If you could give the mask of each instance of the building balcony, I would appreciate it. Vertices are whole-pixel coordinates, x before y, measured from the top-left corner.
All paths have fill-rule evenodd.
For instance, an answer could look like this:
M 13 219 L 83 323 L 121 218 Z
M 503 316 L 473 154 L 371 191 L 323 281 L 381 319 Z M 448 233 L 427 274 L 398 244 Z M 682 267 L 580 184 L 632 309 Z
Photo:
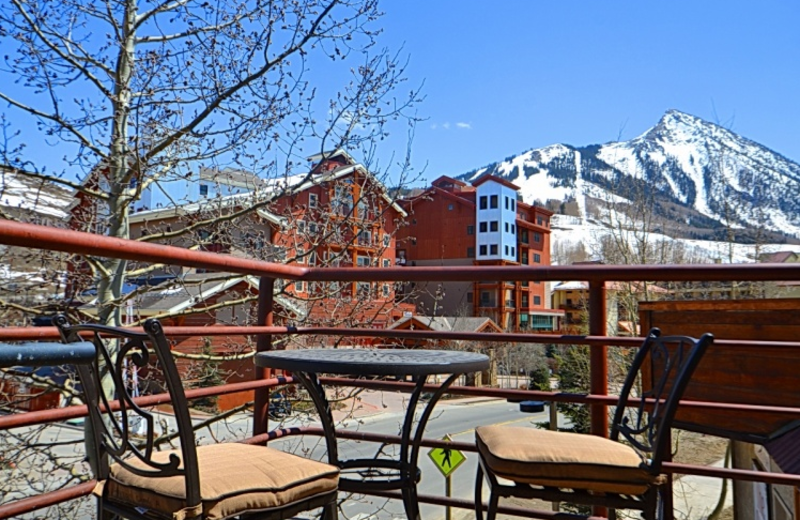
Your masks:
M 562 402 L 587 405 L 593 434 L 608 435 L 609 407 L 614 405 L 618 384 L 609 373 L 609 350 L 625 353 L 639 346 L 642 338 L 608 337 L 605 309 L 589 306 L 588 336 L 526 333 L 485 333 L 374 329 L 366 321 L 343 325 L 274 325 L 271 321 L 276 305 L 266 292 L 258 297 L 260 321 L 254 325 L 221 325 L 210 327 L 179 325 L 164 327 L 168 338 L 189 338 L 202 344 L 203 338 L 251 338 L 249 345 L 230 357 L 251 364 L 254 351 L 280 347 L 287 340 L 330 338 L 337 344 L 353 346 L 356 339 L 384 344 L 398 338 L 432 344 L 471 342 L 488 350 L 491 345 L 507 345 L 513 351 L 533 343 L 564 346 L 589 345 L 590 387 L 582 393 L 468 386 L 469 377 L 449 389 L 451 395 L 482 402 L 469 410 L 465 427 L 441 404 L 441 415 L 433 418 L 428 431 L 461 431 L 450 444 L 440 441 L 441 433 L 420 439 L 424 450 L 418 465 L 423 477 L 418 491 L 422 519 L 444 518 L 444 505 L 458 510 L 455 514 L 469 518 L 474 504 L 469 493 L 456 497 L 443 496 L 444 483 L 426 450 L 437 448 L 458 449 L 468 460 L 453 475 L 453 489 L 474 489 L 476 453 L 472 428 L 497 420 L 485 411 L 496 405 L 507 410 L 506 400 L 535 400 L 549 402 L 549 412 L 538 419 L 565 426 L 559 411 Z M 74 427 L 86 414 L 85 407 L 77 405 L 27 412 L 11 400 L 2 403 L 4 415 L 0 415 L 3 481 L 14 487 L 0 497 L 0 518 L 17 518 L 27 514 L 45 518 L 93 518 L 94 508 L 90 494 L 95 484 L 90 468 L 83 460 L 83 429 Z M 141 243 L 127 243 L 110 238 L 3 221 L 0 225 L 0 244 L 164 264 L 179 265 L 260 277 L 266 286 L 275 281 L 418 282 L 448 280 L 476 281 L 487 277 L 480 267 L 430 268 L 306 268 Z M 754 347 L 770 354 L 760 362 L 743 365 L 758 385 L 751 394 L 758 397 L 749 403 L 693 398 L 680 403 L 684 413 L 736 415 L 746 427 L 781 422 L 790 425 L 800 421 L 800 400 L 791 376 L 776 385 L 767 366 L 772 356 L 789 371 L 800 367 L 800 341 L 780 337 L 781 329 L 793 335 L 793 316 L 785 300 L 777 306 L 752 304 L 760 317 L 755 330 L 769 322 L 771 337 L 743 337 L 745 326 L 730 327 L 740 336 L 721 336 L 713 347 L 729 358 L 746 358 Z M 394 423 L 386 431 L 397 431 L 397 420 L 384 412 L 401 410 L 414 383 L 387 379 L 368 380 L 322 377 L 322 381 L 345 407 L 334 410 L 334 419 L 341 424 L 342 450 L 370 457 L 396 448 L 399 437 L 370 429 L 384 416 Z M 223 417 L 196 414 L 196 435 L 201 443 L 234 442 L 261 444 L 323 460 L 327 455 L 314 411 L 269 417 L 269 406 L 256 406 L 256 412 L 246 406 Z M 715 279 L 800 281 L 800 265 L 701 265 L 682 270 L 681 266 L 605 266 L 549 267 L 536 274 L 543 280 L 619 280 L 678 281 Z M 734 479 L 742 489 L 785 487 L 796 496 L 800 475 L 779 471 L 780 462 L 791 468 L 794 445 L 781 449 L 779 435 L 765 440 L 772 471 L 753 470 L 753 458 L 746 467 L 726 468 L 678 461 L 666 463 L 662 471 L 678 480 L 697 475 Z M 276 387 L 303 403 L 297 379 L 266 373 L 252 380 L 191 389 L 186 394 L 190 401 L 245 393 L 245 401 L 267 404 Z M 403 517 L 401 493 L 389 490 L 362 495 L 340 494 L 341 517 Z M 0 342 L 58 341 L 58 331 L 52 327 L 7 327 L 0 328 Z M 512 504 L 501 500 L 500 514 L 534 518 L 554 518 L 552 507 Z M 140 406 L 155 410 L 166 425 L 170 422 L 167 404 L 157 389 L 150 389 L 137 398 Z M 676 484 L 664 505 L 664 518 L 682 518 L 681 506 L 694 498 Z M 719 430 L 715 434 L 752 442 L 761 439 L 757 433 Z M 698 323 L 699 311 L 687 309 L 685 321 L 671 315 L 672 323 Z M 537 417 L 514 411 L 515 415 L 501 420 L 527 424 Z M 56 447 L 56 458 L 46 454 L 37 464 L 37 450 Z M 590 289 L 589 301 L 603 302 L 602 289 Z M 649 309 L 642 319 L 657 322 L 659 309 Z M 35 441 L 21 442 L 34 429 L 40 432 Z M 2 373 L 0 383 L 25 375 Z M 499 272 L 496 283 L 513 278 L 509 273 Z M 782 393 L 794 399 L 793 404 L 778 400 Z M 606 516 L 609 511 L 597 509 L 594 516 Z M 691 421 L 681 426 L 693 432 Z M 718 315 L 729 308 L 720 303 Z M 71 385 L 58 385 L 61 393 Z

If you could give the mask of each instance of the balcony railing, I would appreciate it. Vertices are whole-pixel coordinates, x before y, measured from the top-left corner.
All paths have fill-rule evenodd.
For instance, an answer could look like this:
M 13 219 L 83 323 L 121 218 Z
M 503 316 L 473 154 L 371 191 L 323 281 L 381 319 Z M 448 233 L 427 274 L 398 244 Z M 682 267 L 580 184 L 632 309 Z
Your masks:
M 608 346 L 637 347 L 641 339 L 606 336 L 606 281 L 800 281 L 800 264 L 760 265 L 696 265 L 628 266 L 590 265 L 556 267 L 498 266 L 387 268 L 311 268 L 269 263 L 249 259 L 126 240 L 0 220 L 0 244 L 88 255 L 198 268 L 207 270 L 260 276 L 258 324 L 254 326 L 165 327 L 166 334 L 173 337 L 252 336 L 257 338 L 256 351 L 271 350 L 282 335 L 409 339 L 421 341 L 468 341 L 514 343 L 581 344 L 590 346 L 591 386 L 589 394 L 579 395 L 548 392 L 465 387 L 451 387 L 451 394 L 588 404 L 591 408 L 591 432 L 606 437 L 608 430 L 608 406 L 616 404 L 616 398 L 608 394 Z M 394 282 L 512 280 L 580 280 L 589 282 L 588 334 L 583 336 L 518 333 L 514 334 L 383 330 L 356 328 L 273 326 L 272 292 L 279 280 L 318 282 Z M 279 379 L 261 368 L 254 381 L 186 391 L 189 399 L 247 391 L 254 392 L 253 436 L 245 442 L 258 443 L 297 434 L 320 435 L 319 428 L 308 427 L 269 431 L 268 404 L 271 387 L 295 383 L 290 379 Z M 663 470 L 670 474 L 689 474 L 800 487 L 800 475 L 668 463 Z M 88 495 L 95 484 L 89 479 L 82 484 L 0 505 L 0 520 Z M 0 416 L 0 431 L 86 416 L 86 406 L 73 406 L 65 408 Z M 681 409 L 743 411 L 753 413 L 770 412 L 800 420 L 800 408 L 696 401 L 684 401 Z M 11 341 L 59 338 L 54 327 L 18 328 L 0 328 L 0 341 Z M 412 385 L 404 382 L 325 379 L 326 384 L 408 392 Z M 420 502 L 470 509 L 474 506 L 469 500 L 421 495 Z M 342 432 L 342 437 L 381 443 L 397 442 L 398 437 L 360 432 Z M 535 518 L 556 518 L 553 512 L 505 506 L 499 512 Z M 749 346 L 752 342 L 720 339 L 713 348 L 733 349 Z M 769 342 L 769 347 L 789 350 L 800 357 L 800 342 Z M 166 395 L 153 395 L 140 398 L 141 406 L 164 404 Z M 470 452 L 476 449 L 472 443 L 449 443 L 450 447 Z M 399 500 L 399 493 L 389 491 L 374 494 Z M 442 441 L 424 440 L 424 446 L 446 446 Z M 666 518 L 672 518 L 671 504 L 665 504 Z

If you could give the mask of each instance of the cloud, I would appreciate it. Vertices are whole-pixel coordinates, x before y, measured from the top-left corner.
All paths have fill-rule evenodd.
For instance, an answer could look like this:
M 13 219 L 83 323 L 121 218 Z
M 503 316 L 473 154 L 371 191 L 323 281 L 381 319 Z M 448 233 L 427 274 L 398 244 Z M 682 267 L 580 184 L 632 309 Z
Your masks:
M 443 130 L 450 130 L 451 128 L 455 128 L 461 130 L 471 130 L 472 128 L 471 124 L 466 122 L 458 122 L 453 125 L 449 122 L 445 122 L 440 124 L 434 123 L 431 124 L 430 127 L 432 130 L 442 129 Z

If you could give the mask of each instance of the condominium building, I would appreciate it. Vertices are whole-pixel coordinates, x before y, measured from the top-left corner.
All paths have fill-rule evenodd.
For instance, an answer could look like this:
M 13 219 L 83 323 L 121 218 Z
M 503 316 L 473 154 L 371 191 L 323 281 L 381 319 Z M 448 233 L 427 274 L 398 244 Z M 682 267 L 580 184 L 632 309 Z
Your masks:
M 425 190 L 400 202 L 408 214 L 407 225 L 397 230 L 397 264 L 408 266 L 433 266 L 550 265 L 550 218 L 553 214 L 545 208 L 525 203 L 519 196 L 519 187 L 501 178 L 487 175 L 470 184 L 445 176 L 438 178 Z M 511 281 L 443 282 L 435 285 L 407 286 L 405 290 L 415 299 L 420 311 L 429 315 L 450 316 L 458 315 L 490 317 L 505 330 L 555 330 L 564 311 L 550 309 L 546 283 L 535 280 L 525 281 Z

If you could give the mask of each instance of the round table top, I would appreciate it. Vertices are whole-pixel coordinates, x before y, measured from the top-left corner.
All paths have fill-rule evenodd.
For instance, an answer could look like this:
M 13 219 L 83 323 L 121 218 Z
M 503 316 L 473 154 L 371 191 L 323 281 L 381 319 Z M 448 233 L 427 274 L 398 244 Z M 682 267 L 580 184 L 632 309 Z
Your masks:
M 299 372 L 328 373 L 354 375 L 419 375 L 463 373 L 485 370 L 489 367 L 489 357 L 483 354 L 460 351 L 387 349 L 344 349 L 325 348 L 321 349 L 301 349 L 260 352 L 256 355 L 255 362 L 257 366 Z

